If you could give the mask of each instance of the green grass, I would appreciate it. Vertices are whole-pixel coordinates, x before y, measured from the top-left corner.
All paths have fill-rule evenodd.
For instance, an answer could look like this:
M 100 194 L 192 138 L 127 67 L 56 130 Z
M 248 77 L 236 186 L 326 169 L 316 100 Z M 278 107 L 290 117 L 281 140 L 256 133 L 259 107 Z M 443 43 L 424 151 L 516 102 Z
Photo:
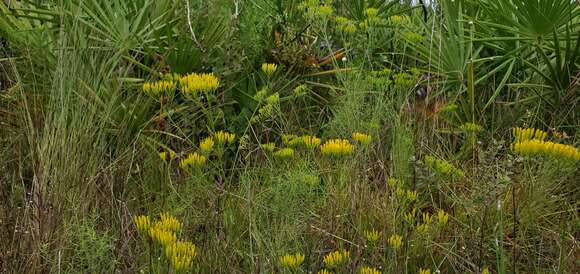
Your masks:
M 580 175 L 578 159 L 568 160 L 565 154 L 520 153 L 512 149 L 512 127 L 537 128 L 548 132 L 546 141 L 564 144 L 577 153 L 580 142 L 579 121 L 580 7 L 567 0 L 535 0 L 530 5 L 494 0 L 441 0 L 433 10 L 380 1 L 223 0 L 215 1 L 188 0 L 86 1 L 80 3 L 51 1 L 10 1 L 0 3 L 0 238 L 0 273 L 316 273 L 323 269 L 338 273 L 357 273 L 366 266 L 384 273 L 483 273 L 486 267 L 493 273 L 573 273 L 577 266 L 579 203 L 577 179 Z M 149 229 L 139 230 L 134 217 L 144 214 L 152 220 L 151 228 L 167 224 L 156 220 L 167 211 L 184 226 L 174 231 L 176 239 L 194 244 L 196 253 L 184 269 L 177 266 L 170 244 L 162 244 Z M 154 98 L 143 91 L 143 84 L 167 79 L 167 73 L 212 73 L 220 82 L 218 89 L 184 95 L 182 83 Z M 344 138 L 354 146 L 351 154 L 327 155 L 319 145 L 311 148 L 285 140 L 290 134 L 319 136 L 322 144 L 331 139 Z M 324 264 L 324 257 L 336 250 L 348 250 L 350 255 L 340 267 Z M 200 167 L 183 168 L 179 163 L 194 151 L 207 159 Z M 282 265 L 281 255 L 303 253 L 304 261 L 294 268 Z M 222 130 L 236 135 L 234 143 L 220 144 L 214 134 Z M 358 144 L 353 137 L 355 131 L 371 135 L 371 145 Z M 212 152 L 201 152 L 199 143 L 210 136 L 215 142 Z M 272 76 L 262 71 L 263 62 L 278 65 Z M 293 156 L 281 157 L 275 153 L 283 148 L 293 148 Z M 394 234 L 403 237 L 399 248 L 388 242 Z M 447 169 L 431 164 L 428 155 L 442 161 Z M 364 233 L 375 230 L 380 236 L 374 243 Z M 273 154 L 262 148 L 265 143 L 276 143 Z M 175 158 L 160 158 L 160 152 L 175 152 Z M 438 218 L 445 211 L 449 220 Z M 158 229 L 171 235 L 173 229 Z

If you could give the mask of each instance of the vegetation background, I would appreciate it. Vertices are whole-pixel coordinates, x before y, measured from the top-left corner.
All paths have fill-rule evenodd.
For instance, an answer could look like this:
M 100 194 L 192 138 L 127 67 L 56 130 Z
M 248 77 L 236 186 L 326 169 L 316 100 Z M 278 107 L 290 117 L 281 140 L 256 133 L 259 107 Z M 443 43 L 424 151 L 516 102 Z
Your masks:
M 575 0 L 441 0 L 425 6 L 402 1 L 356 0 L 75 0 L 0 1 L 0 273 L 273 273 L 357 273 L 576 273 L 579 268 L 579 167 L 578 154 L 580 115 L 580 6 Z M 166 211 L 183 223 L 178 237 L 195 245 L 196 251 L 187 267 L 178 268 L 164 245 L 156 244 L 146 230 L 137 230 L 135 216 L 149 216 L 152 222 Z M 143 91 L 144 85 L 190 73 L 212 73 L 220 82 L 212 92 L 184 94 L 182 86 L 153 95 Z M 550 148 L 549 153 L 517 153 L 512 145 L 514 127 L 542 129 L 547 141 L 565 145 L 569 154 Z M 354 146 L 352 152 L 330 153 L 291 135 L 320 137 L 322 143 L 341 137 Z M 208 137 L 217 142 L 195 169 L 179 164 L 191 154 L 204 152 L 202 142 Z M 221 131 L 236 134 L 234 143 L 218 144 L 216 134 Z M 335 261 L 327 258 L 337 250 Z

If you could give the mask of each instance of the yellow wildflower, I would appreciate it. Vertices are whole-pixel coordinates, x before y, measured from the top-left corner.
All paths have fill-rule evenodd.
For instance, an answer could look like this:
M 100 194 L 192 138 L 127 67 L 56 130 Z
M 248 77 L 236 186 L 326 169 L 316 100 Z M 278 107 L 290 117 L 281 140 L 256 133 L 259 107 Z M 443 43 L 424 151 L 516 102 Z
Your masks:
M 382 234 L 382 232 L 377 231 L 373 229 L 371 230 L 366 230 L 364 231 L 364 235 L 366 239 L 369 243 L 375 243 L 378 241 Z
M 278 158 L 284 159 L 288 159 L 293 157 L 294 155 L 294 150 L 291 148 L 282 148 L 274 153 L 274 156 Z
M 491 274 L 491 273 L 488 267 L 486 265 L 482 270 L 481 274 Z
M 326 141 L 321 147 L 321 153 L 324 155 L 336 156 L 347 155 L 352 154 L 354 147 L 348 140 L 342 139 L 333 139 Z
M 430 269 L 426 269 L 420 268 L 419 270 L 419 274 L 431 274 L 431 270 Z
M 297 141 L 293 141 L 299 137 L 297 135 L 289 134 L 283 134 L 282 136 L 282 140 L 283 144 L 288 145 L 295 144 L 293 143 Z
M 406 192 L 405 191 L 402 187 L 397 187 L 396 191 L 396 195 L 400 197 L 404 197 Z
M 324 17 L 327 17 L 332 15 L 334 11 L 333 10 L 332 6 L 328 4 L 323 4 L 325 5 L 320 5 L 318 8 L 318 14 Z
M 261 67 L 262 70 L 266 75 L 271 76 L 276 72 L 278 66 L 276 65 L 278 64 L 268 63 L 263 63 Z
M 580 150 L 572 146 L 568 145 L 561 144 L 548 141 L 543 141 L 535 139 L 519 142 L 512 145 L 512 148 L 515 153 L 527 156 L 543 155 L 574 161 L 580 161 Z
M 309 149 L 314 149 L 320 145 L 321 143 L 321 139 L 315 136 L 306 135 L 300 137 L 302 145 Z
M 413 210 L 409 212 L 406 212 L 404 215 L 405 220 L 410 224 L 413 224 L 413 222 L 415 218 L 416 212 L 416 208 L 413 208 Z
M 228 143 L 230 144 L 234 142 L 235 140 L 235 134 L 222 131 L 219 131 L 213 135 L 214 139 L 220 144 Z
M 368 8 L 365 10 L 365 14 L 369 17 L 376 17 L 378 14 L 379 10 L 375 8 Z
M 356 133 L 353 133 L 353 139 L 357 142 L 363 145 L 368 145 L 372 142 L 372 138 L 370 135 L 358 132 L 354 132 Z
M 531 140 L 535 140 L 544 141 L 547 137 L 547 132 L 537 129 L 531 128 L 527 128 L 515 127 L 517 128 L 512 128 L 512 133 L 515 139 L 514 142 L 516 143 Z
M 361 268 L 361 269 L 359 273 L 362 274 L 381 274 L 381 273 L 378 269 L 370 267 L 365 267 Z
M 158 153 L 159 156 L 162 160 L 167 161 L 173 160 L 176 156 L 176 152 L 170 149 L 166 149 L 168 150 L 164 150 Z
M 389 18 L 391 22 L 392 23 L 398 25 L 403 25 L 408 24 L 410 23 L 410 19 L 408 16 L 404 15 L 394 15 Z
M 325 269 L 322 269 L 318 271 L 317 274 L 331 274 L 333 273 Z
M 293 268 L 295 268 L 302 264 L 305 258 L 305 256 L 301 253 L 297 253 L 293 254 L 287 254 L 283 256 L 281 256 L 279 260 L 282 267 Z
M 149 82 L 144 83 L 142 87 L 144 92 L 148 95 L 155 97 L 159 97 L 160 96 L 164 93 L 174 91 L 176 88 L 176 83 L 172 81 L 171 81 L 161 80 L 163 81 Z
M 352 34 L 356 32 L 357 30 L 357 26 L 352 23 L 348 23 L 344 25 L 342 29 L 345 33 Z
M 193 166 L 194 167 L 200 167 L 206 164 L 207 159 L 206 157 L 196 152 L 192 154 L 188 154 L 186 158 L 180 161 L 180 166 L 182 169 L 186 169 Z
M 194 73 L 190 73 L 179 80 L 180 87 L 181 91 L 185 94 L 191 94 L 201 92 L 211 92 L 216 91 L 220 84 L 219 79 L 212 73 L 200 73 L 202 74 Z
M 421 223 L 423 224 L 418 224 L 416 230 L 417 228 L 417 232 L 422 233 L 427 233 L 429 230 L 429 225 L 425 223 Z
M 182 229 L 183 228 L 183 224 L 177 218 L 170 214 L 165 212 L 160 214 L 160 221 L 159 221 L 155 224 L 165 230 L 174 231 L 178 231 Z
M 264 144 L 261 144 L 260 147 L 265 151 L 269 153 L 272 153 L 274 150 L 276 146 L 275 147 L 275 143 L 268 143 Z
M 192 264 L 193 258 L 195 258 L 197 254 L 196 246 L 193 243 L 184 241 L 177 241 L 167 245 L 165 248 L 165 255 L 169 260 L 174 270 L 178 271 L 190 268 Z
M 147 232 L 149 229 L 151 225 L 150 217 L 149 216 L 141 215 L 139 216 L 135 216 L 134 218 L 134 222 L 136 227 L 139 232 L 140 233 Z
M 482 127 L 474 123 L 465 123 L 460 126 L 461 130 L 465 132 L 470 132 L 475 133 L 480 132 L 484 129 Z
M 393 234 L 388 240 L 388 244 L 394 249 L 399 249 L 402 245 L 402 240 L 403 240 L 402 236 L 401 236 L 397 234 Z
M 393 187 L 397 186 L 399 184 L 399 180 L 395 178 L 388 178 L 387 181 L 388 186 Z
M 160 226 L 155 225 L 149 229 L 149 236 L 156 242 L 162 245 L 163 246 L 167 246 L 172 243 L 176 241 L 176 235 L 174 231 L 166 230 L 165 230 Z
M 213 149 L 214 143 L 213 138 L 211 137 L 206 137 L 200 144 L 200 149 L 202 153 L 203 154 L 207 155 L 211 153 Z
M 413 191 L 407 190 L 406 196 L 409 201 L 413 201 L 417 200 L 418 196 L 417 191 Z
M 444 160 L 438 159 L 430 155 L 428 155 L 424 157 L 424 161 L 426 165 L 438 172 L 444 175 L 448 176 L 463 177 L 465 176 L 463 172 L 463 171 L 458 168 L 457 168 L 450 163 Z
M 423 223 L 427 224 L 431 224 L 432 222 L 432 215 L 430 213 L 426 212 L 425 211 L 422 215 L 422 217 Z
M 439 210 L 437 216 L 438 222 L 440 225 L 444 225 L 448 222 L 449 216 L 443 209 Z
M 337 250 L 326 255 L 323 260 L 326 266 L 329 267 L 336 267 L 346 262 L 349 258 L 349 252 L 345 250 Z

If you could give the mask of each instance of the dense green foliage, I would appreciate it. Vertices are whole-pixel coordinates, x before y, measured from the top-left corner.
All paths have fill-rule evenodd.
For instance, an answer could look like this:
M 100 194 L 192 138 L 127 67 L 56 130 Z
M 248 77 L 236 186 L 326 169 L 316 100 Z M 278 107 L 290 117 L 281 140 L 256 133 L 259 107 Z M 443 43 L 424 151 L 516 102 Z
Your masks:
M 0 273 L 260 273 L 352 273 L 574 273 L 578 268 L 580 145 L 580 4 L 569 0 L 441 0 L 426 8 L 396 1 L 362 0 L 82 0 L 0 1 L 0 253 Z

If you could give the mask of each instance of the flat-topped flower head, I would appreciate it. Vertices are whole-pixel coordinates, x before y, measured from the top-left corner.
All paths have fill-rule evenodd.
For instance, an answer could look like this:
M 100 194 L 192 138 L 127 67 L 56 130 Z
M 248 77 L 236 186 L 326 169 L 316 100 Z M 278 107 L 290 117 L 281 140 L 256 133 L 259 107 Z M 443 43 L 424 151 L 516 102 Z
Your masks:
M 346 250 L 337 250 L 326 255 L 323 260 L 326 266 L 331 268 L 336 267 L 337 267 L 343 264 L 349 259 L 350 253 Z
M 284 159 L 289 159 L 293 157 L 294 155 L 294 150 L 291 148 L 283 148 L 275 152 L 274 153 L 273 155 L 277 158 Z
M 364 133 L 356 132 L 354 133 L 353 134 L 353 140 L 354 140 L 362 145 L 369 145 L 372 141 L 372 136 Z
M 326 141 L 320 148 L 321 152 L 323 155 L 334 156 L 340 156 L 349 155 L 353 153 L 354 147 L 348 140 L 342 139 L 333 139 Z
M 365 230 L 364 233 L 365 239 L 370 243 L 374 243 L 378 242 L 378 241 L 382 235 L 382 232 L 373 229 L 371 230 Z
M 175 231 L 179 231 L 183 228 L 183 224 L 177 218 L 170 214 L 166 212 L 160 214 L 160 220 L 155 224 L 165 230 Z
M 136 227 L 139 232 L 139 233 L 143 233 L 148 232 L 148 231 L 151 226 L 151 221 L 149 216 L 141 215 L 139 216 L 135 216 L 134 218 L 134 222 Z
M 268 63 L 263 63 L 261 67 L 262 71 L 268 76 L 272 76 L 276 71 L 278 66 L 276 65 L 278 64 Z
M 147 82 L 143 84 L 142 88 L 145 94 L 146 94 L 153 97 L 159 97 L 166 93 L 173 92 L 176 88 L 176 82 L 167 80 L 160 80 L 162 81 L 151 82 Z
M 149 236 L 157 243 L 163 246 L 167 246 L 172 243 L 176 241 L 177 239 L 175 232 L 170 230 L 165 230 L 162 226 L 158 225 L 155 225 L 149 229 Z
M 195 152 L 196 153 L 191 153 L 187 155 L 184 159 L 180 161 L 180 167 L 183 169 L 187 169 L 191 167 L 201 167 L 205 165 L 208 159 L 204 156 Z
M 293 254 L 288 254 L 284 255 L 279 258 L 280 264 L 282 267 L 289 268 L 296 268 L 300 266 L 304 261 L 305 257 L 302 253 L 297 253 Z
M 580 151 L 579 149 L 569 145 L 561 144 L 548 141 L 543 141 L 536 139 L 532 139 L 512 144 L 512 150 L 517 154 L 525 156 L 537 156 L 541 155 L 548 156 L 555 158 L 560 159 L 571 161 L 580 161 Z
M 213 149 L 214 143 L 213 139 L 212 137 L 208 137 L 203 140 L 202 141 L 199 146 L 202 153 L 202 154 L 207 155 L 211 153 Z
M 397 249 L 401 248 L 402 244 L 402 240 L 403 240 L 402 236 L 401 236 L 397 234 L 393 234 L 388 240 L 388 243 L 390 247 L 396 250 Z
M 309 149 L 314 149 L 318 147 L 321 143 L 321 139 L 315 136 L 305 135 L 300 137 L 301 144 L 305 147 Z
M 444 225 L 448 222 L 449 216 L 444 210 L 440 209 L 437 214 L 437 218 L 438 222 L 440 225 Z
M 181 91 L 185 94 L 193 94 L 203 92 L 207 93 L 215 91 L 219 87 L 220 83 L 218 78 L 212 73 L 200 73 L 202 74 L 194 73 L 190 73 L 179 80 L 180 87 Z
M 235 142 L 235 134 L 223 131 L 217 131 L 213 136 L 216 142 L 217 142 L 220 144 L 224 144 L 226 143 L 231 144 Z
M 516 143 L 531 140 L 535 140 L 544 141 L 547 137 L 547 132 L 538 129 L 532 128 L 528 128 L 514 127 L 516 128 L 512 128 L 512 133 L 514 137 L 514 143 Z
M 272 153 L 275 149 L 276 147 L 275 143 L 270 142 L 272 143 L 260 144 L 260 147 L 265 151 L 269 153 Z
M 178 271 L 185 270 L 191 268 L 193 260 L 197 254 L 197 250 L 195 244 L 185 241 L 177 241 L 167 245 L 165 248 L 165 254 L 174 270 Z

